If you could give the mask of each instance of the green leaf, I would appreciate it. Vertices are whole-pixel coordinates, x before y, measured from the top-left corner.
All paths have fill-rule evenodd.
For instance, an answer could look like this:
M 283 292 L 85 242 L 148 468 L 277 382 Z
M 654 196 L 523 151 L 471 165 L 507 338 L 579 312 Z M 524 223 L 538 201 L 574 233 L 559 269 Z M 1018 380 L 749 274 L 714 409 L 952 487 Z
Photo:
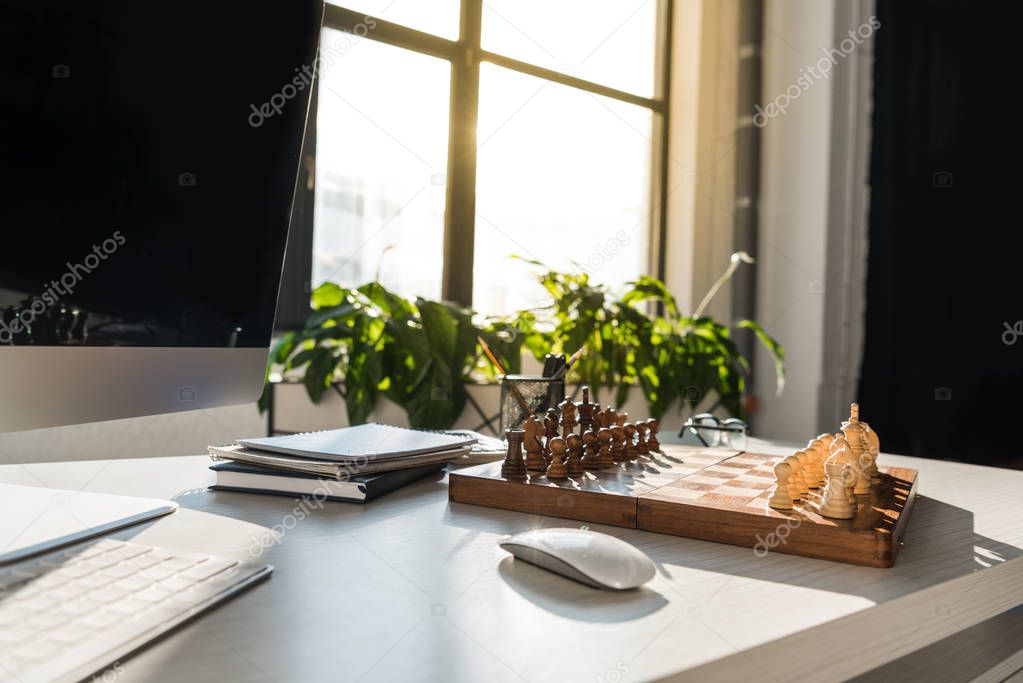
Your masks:
M 784 376 L 784 350 L 778 342 L 770 336 L 755 322 L 751 320 L 742 320 L 736 325 L 741 328 L 752 330 L 758 339 L 767 349 L 773 358 L 775 365 L 777 388 L 776 394 L 780 396 L 784 388 L 785 377 Z
M 313 403 L 319 403 L 325 390 L 329 385 L 335 369 L 334 357 L 329 348 L 318 347 L 311 350 L 309 363 L 305 370 L 303 381 L 308 394 Z

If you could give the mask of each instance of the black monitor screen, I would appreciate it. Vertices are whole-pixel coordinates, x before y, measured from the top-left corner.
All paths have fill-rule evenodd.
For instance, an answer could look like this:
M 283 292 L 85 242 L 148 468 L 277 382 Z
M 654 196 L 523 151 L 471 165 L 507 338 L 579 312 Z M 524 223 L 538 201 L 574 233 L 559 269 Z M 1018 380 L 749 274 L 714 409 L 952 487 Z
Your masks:
M 270 337 L 304 129 L 322 11 L 320 0 L 279 0 L 251 3 L 198 0 L 152 3 L 135 0 L 0 0 L 0 342 L 6 345 L 102 345 L 223 347 L 265 347 Z

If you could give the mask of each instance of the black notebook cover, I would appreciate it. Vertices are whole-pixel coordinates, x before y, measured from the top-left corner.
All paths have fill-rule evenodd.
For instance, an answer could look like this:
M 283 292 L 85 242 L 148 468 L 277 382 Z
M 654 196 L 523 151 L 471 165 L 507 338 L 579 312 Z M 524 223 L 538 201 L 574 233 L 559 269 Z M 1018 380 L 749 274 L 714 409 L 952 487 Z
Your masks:
M 379 473 L 354 476 L 345 481 L 339 481 L 314 475 L 260 467 L 234 462 L 223 462 L 211 466 L 210 469 L 218 473 L 218 483 L 209 488 L 217 490 L 247 492 L 296 497 L 312 494 L 304 490 L 289 490 L 290 487 L 280 485 L 283 479 L 301 480 L 301 485 L 308 487 L 309 482 L 320 480 L 335 489 L 351 489 L 351 495 L 333 495 L 321 496 L 325 500 L 362 503 L 369 501 L 424 477 L 442 470 L 447 463 L 443 462 Z M 244 485 L 224 485 L 219 483 L 221 472 L 238 475 L 249 481 Z

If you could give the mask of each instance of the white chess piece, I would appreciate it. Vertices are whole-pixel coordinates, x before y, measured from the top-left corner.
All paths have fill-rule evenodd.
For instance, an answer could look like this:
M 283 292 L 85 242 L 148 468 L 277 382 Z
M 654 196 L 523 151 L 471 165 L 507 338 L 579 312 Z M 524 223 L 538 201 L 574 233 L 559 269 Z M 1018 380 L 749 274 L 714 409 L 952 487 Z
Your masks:
M 850 505 L 846 493 L 846 479 L 851 477 L 851 469 L 849 465 L 832 456 L 827 462 L 825 466 L 827 477 L 827 487 L 819 511 L 822 516 L 837 519 L 851 519 L 856 516 L 854 510 Z
M 850 467 L 850 472 L 852 472 L 852 454 L 849 448 L 844 433 L 839 432 L 831 446 L 831 454 L 828 460 L 835 460 Z M 854 512 L 857 508 L 857 503 L 854 492 L 855 477 L 850 476 L 846 483 L 846 491 L 848 502 Z
M 870 459 L 869 446 L 863 425 L 859 420 L 859 407 L 857 403 L 852 403 L 850 409 L 850 415 L 849 420 L 843 422 L 841 431 L 845 438 L 850 456 L 848 462 L 852 467 L 855 480 L 853 491 L 854 495 L 864 495 L 870 493 Z
M 878 476 L 879 472 L 876 463 L 879 453 L 879 439 L 876 433 L 867 422 L 861 422 L 866 431 L 866 436 L 869 444 L 870 462 L 870 477 Z
M 789 494 L 789 478 L 791 474 L 791 467 L 789 463 L 784 460 L 775 465 L 774 470 L 776 477 L 776 483 L 774 492 L 768 500 L 768 505 L 772 508 L 783 510 L 792 510 L 794 501 Z
M 790 455 L 782 461 L 788 465 L 791 473 L 787 479 L 788 488 L 788 492 L 793 501 L 802 500 L 802 491 L 797 479 L 797 474 L 799 466 L 798 458 L 794 456 Z
M 797 484 L 800 488 L 801 498 L 806 499 L 810 490 L 810 483 L 811 475 L 809 469 L 809 455 L 803 450 L 799 450 L 792 455 L 796 457 L 799 464 L 799 468 L 797 473 Z
M 809 441 L 805 450 L 809 457 L 809 463 L 810 481 L 808 481 L 810 488 L 815 489 L 821 488 L 826 481 L 823 465 L 823 444 L 819 438 L 815 438 Z

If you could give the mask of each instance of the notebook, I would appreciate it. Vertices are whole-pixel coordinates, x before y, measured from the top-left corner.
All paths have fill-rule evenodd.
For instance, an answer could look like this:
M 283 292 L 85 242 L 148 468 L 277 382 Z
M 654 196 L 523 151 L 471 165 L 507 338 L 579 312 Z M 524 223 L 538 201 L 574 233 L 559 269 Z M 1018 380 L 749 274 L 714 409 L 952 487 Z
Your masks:
M 442 470 L 445 463 L 437 463 L 381 473 L 355 476 L 346 481 L 318 477 L 314 475 L 272 470 L 240 463 L 228 462 L 213 465 L 209 468 L 217 474 L 217 481 L 211 489 L 290 496 L 312 496 L 324 500 L 364 503 L 419 479 Z
M 341 462 L 347 461 L 374 462 L 406 458 L 411 456 L 472 446 L 476 439 L 466 435 L 455 436 L 438 432 L 422 431 L 372 423 L 332 430 L 271 437 L 239 440 L 238 444 L 250 449 L 300 457 Z
M 436 463 L 441 464 L 464 458 L 470 452 L 470 448 L 466 447 L 411 456 L 406 458 L 369 462 L 363 460 L 339 462 L 284 455 L 250 449 L 237 445 L 220 447 L 210 446 L 207 450 L 214 461 L 221 461 L 225 460 L 245 463 L 259 467 L 277 469 L 342 480 L 354 475 L 369 474 Z

